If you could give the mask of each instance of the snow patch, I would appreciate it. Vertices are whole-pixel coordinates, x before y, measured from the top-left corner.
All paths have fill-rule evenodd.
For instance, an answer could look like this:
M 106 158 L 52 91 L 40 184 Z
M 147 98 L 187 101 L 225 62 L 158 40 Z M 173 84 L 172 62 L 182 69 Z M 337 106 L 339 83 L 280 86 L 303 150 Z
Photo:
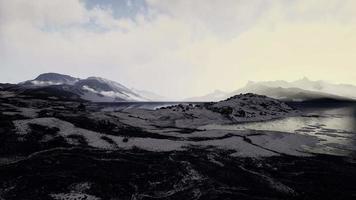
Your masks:
M 64 193 L 50 194 L 51 197 L 56 200 L 88 200 L 98 200 L 102 199 L 95 196 L 87 194 L 81 193 L 69 192 L 71 193 Z
M 60 85 L 64 83 L 62 82 L 58 82 L 46 81 L 42 81 L 35 80 L 31 81 L 32 84 L 36 86 L 45 86 L 56 85 Z
M 100 99 L 100 101 L 109 101 L 115 101 L 116 99 L 123 100 L 141 101 L 144 100 L 144 99 L 134 95 L 127 92 L 121 91 L 123 92 L 105 91 L 98 91 L 86 85 L 85 84 L 82 88 L 87 91 L 106 97 L 110 97 L 107 99 L 105 100 L 105 98 L 104 99 L 96 97 L 98 98 L 96 99 Z
M 16 128 L 17 134 L 22 135 L 29 134 L 31 130 L 28 124 L 36 124 L 53 128 L 53 127 L 57 127 L 59 130 L 58 134 L 62 136 L 72 145 L 79 145 L 71 141 L 73 140 L 72 136 L 75 135 L 82 136 L 86 141 L 88 146 L 95 148 L 113 150 L 118 149 L 131 149 L 136 147 L 144 150 L 161 152 L 176 151 L 183 151 L 192 146 L 203 148 L 214 148 L 226 150 L 232 150 L 237 151 L 231 156 L 246 157 L 266 157 L 279 155 L 281 153 L 291 155 L 305 156 L 307 153 L 302 153 L 304 145 L 313 145 L 314 140 L 310 140 L 314 137 L 295 134 L 269 132 L 264 135 L 252 136 L 241 136 L 238 132 L 232 133 L 228 136 L 226 131 L 211 130 L 207 131 L 199 131 L 188 134 L 180 134 L 181 138 L 177 140 L 149 138 L 133 137 L 127 138 L 128 140 L 123 139 L 127 137 L 109 135 L 96 132 L 76 127 L 72 124 L 68 122 L 54 118 L 36 118 L 38 119 L 19 120 L 13 121 Z M 113 141 L 114 143 L 109 143 L 103 136 Z M 202 140 L 195 140 L 196 137 L 201 137 Z M 250 142 L 246 141 L 245 137 L 252 141 Z M 175 135 L 179 138 L 179 133 Z M 215 136 L 225 136 L 219 138 Z

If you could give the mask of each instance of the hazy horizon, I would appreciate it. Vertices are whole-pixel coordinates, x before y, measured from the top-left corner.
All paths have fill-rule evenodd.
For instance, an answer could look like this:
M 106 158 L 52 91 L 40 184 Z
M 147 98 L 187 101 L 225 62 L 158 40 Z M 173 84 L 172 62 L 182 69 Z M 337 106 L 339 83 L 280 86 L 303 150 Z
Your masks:
M 306 77 L 312 80 L 325 80 L 336 83 L 356 84 L 356 18 L 356 1 L 349 0 L 311 1 L 306 0 L 286 1 L 242 1 L 228 0 L 224 1 L 206 0 L 189 1 L 185 0 L 125 0 L 121 1 L 107 0 L 38 0 L 34 1 L 16 0 L 9 1 L 0 0 L 0 55 L 1 65 L 0 82 L 16 83 L 34 78 L 42 73 L 53 72 L 65 74 L 80 78 L 86 78 L 90 76 L 98 76 L 116 81 L 131 88 L 150 91 L 173 99 L 204 95 L 217 89 L 229 92 L 243 87 L 248 81 L 269 81 L 278 80 L 293 81 Z
M 272 83 L 273 84 L 274 82 L 278 83 L 281 81 L 286 83 L 286 85 L 280 85 L 276 87 L 278 87 L 291 88 L 287 85 L 291 83 L 297 83 L 295 82 L 301 81 L 305 83 L 307 82 L 311 83 L 312 82 L 320 82 L 330 84 L 334 84 L 339 85 L 337 84 L 345 85 L 345 84 L 346 83 L 336 83 L 331 81 L 325 80 L 312 80 L 307 77 L 304 76 L 294 80 L 289 81 L 283 80 L 260 80 L 262 81 L 249 80 L 245 83 L 239 87 L 229 91 L 220 89 L 218 88 L 213 89 L 206 93 L 202 94 L 196 94 L 193 96 L 169 97 L 161 95 L 161 94 L 146 90 L 138 88 L 131 87 L 127 85 L 124 84 L 126 83 L 118 82 L 118 83 L 123 85 L 139 93 L 147 92 L 160 96 L 161 99 L 158 101 L 184 101 L 193 98 L 198 98 L 202 96 L 208 95 L 212 95 L 215 93 L 224 93 L 228 95 L 231 94 L 232 96 L 234 92 L 249 86 L 249 84 L 260 83 L 265 86 L 270 87 L 275 87 L 273 86 L 268 85 L 268 83 Z M 98 77 L 94 75 L 86 77 L 79 77 L 73 76 L 70 74 L 64 74 L 64 73 L 61 75 L 68 75 L 73 77 L 74 78 L 85 79 L 93 77 Z M 13 84 L 24 83 L 24 82 L 33 80 L 37 78 L 39 76 L 34 77 L 27 80 L 23 80 L 19 82 L 14 82 L 10 84 Z M 45 72 L 37 75 L 52 74 L 50 73 L 59 74 L 61 73 L 53 72 Z M 99 77 L 104 79 L 111 80 L 104 77 Z M 356 87 L 356 85 L 350 84 L 346 84 L 346 85 L 351 85 Z M 263 84 L 267 82 L 267 85 Z M 298 88 L 298 86 L 294 86 L 292 87 L 297 87 Z M 299 87 L 301 90 L 302 88 Z

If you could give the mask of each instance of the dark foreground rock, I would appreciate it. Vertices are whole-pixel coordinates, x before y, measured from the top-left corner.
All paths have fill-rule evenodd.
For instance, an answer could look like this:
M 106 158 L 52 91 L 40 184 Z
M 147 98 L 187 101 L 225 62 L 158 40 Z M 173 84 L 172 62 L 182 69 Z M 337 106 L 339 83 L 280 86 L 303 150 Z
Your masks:
M 205 130 L 198 126 L 213 122 L 226 122 L 250 116 L 247 120 L 264 119 L 287 116 L 296 111 L 289 107 L 266 97 L 249 94 L 237 96 L 231 99 L 216 104 L 202 105 L 175 106 L 152 111 L 136 109 L 119 112 L 97 110 L 93 104 L 59 99 L 53 100 L 16 95 L 10 92 L 1 92 L 0 104 L 0 200 L 83 199 L 91 200 L 108 199 L 254 199 L 354 199 L 356 194 L 356 166 L 352 154 L 348 157 L 343 157 L 320 155 L 308 152 L 305 146 L 313 147 L 317 142 L 317 138 L 298 134 L 271 131 L 227 130 Z M 268 113 L 259 113 L 265 107 Z
M 74 197 L 92 199 L 353 199 L 356 194 L 356 164 L 339 157 L 328 156 L 300 157 L 279 156 L 263 159 L 241 158 L 233 158 L 228 156 L 228 152 L 192 149 L 187 152 L 172 152 L 166 153 L 150 152 L 138 150 L 110 152 L 84 148 L 75 148 L 71 149 L 54 149 L 36 154 L 18 161 L 0 166 L 0 199 L 70 199 Z

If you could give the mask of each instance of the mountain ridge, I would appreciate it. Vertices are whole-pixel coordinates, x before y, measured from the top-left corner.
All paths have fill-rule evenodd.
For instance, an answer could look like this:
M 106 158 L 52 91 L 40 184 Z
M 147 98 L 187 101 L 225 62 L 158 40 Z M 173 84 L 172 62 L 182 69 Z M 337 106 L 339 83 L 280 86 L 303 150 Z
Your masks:
M 196 101 L 217 101 L 222 100 L 235 95 L 242 93 L 253 93 L 267 96 L 287 101 L 301 101 L 319 99 L 326 98 L 340 100 L 356 100 L 356 86 L 349 84 L 335 84 L 327 82 L 322 80 L 312 81 L 305 77 L 304 78 L 289 82 L 284 80 L 266 81 L 257 82 L 253 81 L 248 81 L 244 87 L 238 89 L 231 92 L 227 92 L 217 95 L 213 92 L 202 96 L 187 98 L 188 99 L 193 99 Z
M 76 78 L 69 75 L 62 74 L 50 72 L 41 74 L 34 79 L 19 83 L 16 87 L 12 88 L 22 93 L 30 93 L 32 92 L 37 93 L 43 89 L 42 93 L 47 93 L 48 91 L 48 96 L 52 95 L 57 96 L 54 91 L 61 93 L 62 92 L 66 94 L 66 96 L 71 96 L 68 94 L 72 93 L 73 98 L 81 98 L 81 99 L 93 102 L 109 102 L 132 101 L 150 101 L 150 99 L 129 89 L 129 88 L 119 83 L 105 78 L 92 76 L 84 79 Z

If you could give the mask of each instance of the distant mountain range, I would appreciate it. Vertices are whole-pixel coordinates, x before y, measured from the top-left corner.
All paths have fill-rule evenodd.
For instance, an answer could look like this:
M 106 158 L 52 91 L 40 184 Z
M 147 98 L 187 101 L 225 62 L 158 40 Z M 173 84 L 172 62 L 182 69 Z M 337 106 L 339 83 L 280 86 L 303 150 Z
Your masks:
M 33 96 L 43 98 L 84 100 L 94 102 L 110 102 L 133 101 L 165 101 L 165 98 L 152 92 L 135 89 L 131 89 L 117 82 L 99 77 L 89 77 L 85 79 L 76 78 L 68 75 L 53 73 L 44 73 L 32 80 L 25 81 L 18 84 L 0 84 L 1 90 L 6 90 L 14 92 L 19 95 Z M 278 80 L 276 81 L 254 82 L 250 81 L 243 87 L 232 92 L 226 92 L 218 90 L 206 95 L 184 99 L 183 101 L 194 102 L 204 102 L 224 100 L 232 96 L 245 93 L 253 93 L 287 101 L 299 102 L 304 101 L 322 99 L 347 100 L 356 100 L 356 86 L 344 84 L 335 84 L 324 81 L 312 81 L 306 78 L 290 82 Z
M 302 101 L 327 98 L 331 99 L 344 100 L 356 99 L 356 86 L 344 84 L 335 84 L 324 81 L 312 81 L 306 78 L 290 82 L 284 81 L 275 81 L 255 82 L 249 81 L 246 86 L 240 89 L 230 92 L 214 91 L 214 92 L 203 96 L 190 98 L 187 100 L 194 101 L 217 101 L 222 100 L 235 95 L 242 93 L 252 93 L 269 96 L 270 97 L 287 101 Z
M 218 101 L 223 100 L 227 98 L 229 93 L 219 90 L 215 90 L 215 91 L 206 95 L 184 99 L 184 101 L 191 102 L 203 102 Z
M 55 73 L 45 73 L 38 76 L 37 78 L 14 85 L 7 85 L 6 88 L 19 94 L 39 96 L 55 98 L 80 99 L 95 102 L 109 102 L 132 101 L 151 101 L 158 100 L 152 97 L 159 97 L 153 93 L 146 92 L 138 93 L 139 90 L 132 90 L 117 82 L 99 77 L 90 77 L 85 79 L 81 79 L 66 75 Z M 148 96 L 144 95 L 146 94 L 151 94 Z

